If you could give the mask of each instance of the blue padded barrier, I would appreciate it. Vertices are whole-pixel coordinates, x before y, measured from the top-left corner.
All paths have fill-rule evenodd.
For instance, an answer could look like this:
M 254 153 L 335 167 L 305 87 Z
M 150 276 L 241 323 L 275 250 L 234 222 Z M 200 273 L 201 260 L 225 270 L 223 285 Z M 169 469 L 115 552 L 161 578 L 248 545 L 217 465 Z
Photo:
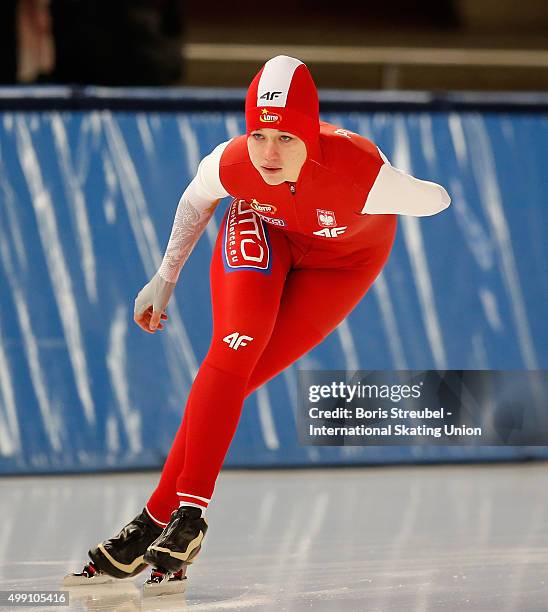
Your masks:
M 207 349 L 210 331 L 208 264 L 223 205 L 185 267 L 171 307 L 168 330 L 153 337 L 140 331 L 131 320 L 134 296 L 159 265 L 180 193 L 192 177 L 200 159 L 221 141 L 243 132 L 242 91 L 197 91 L 12 88 L 0 90 L 0 474 L 160 467 L 180 420 L 189 386 Z M 538 94 L 478 98 L 476 94 L 348 94 L 325 92 L 322 118 L 373 139 L 396 166 L 445 185 L 453 198 L 452 207 L 442 215 L 421 219 L 402 218 L 392 257 L 377 283 L 347 320 L 316 349 L 248 400 L 226 466 L 271 466 L 487 460 L 547 457 L 544 447 L 299 447 L 294 423 L 297 367 L 336 369 L 548 369 L 548 308 L 546 173 L 548 162 L 548 97 Z

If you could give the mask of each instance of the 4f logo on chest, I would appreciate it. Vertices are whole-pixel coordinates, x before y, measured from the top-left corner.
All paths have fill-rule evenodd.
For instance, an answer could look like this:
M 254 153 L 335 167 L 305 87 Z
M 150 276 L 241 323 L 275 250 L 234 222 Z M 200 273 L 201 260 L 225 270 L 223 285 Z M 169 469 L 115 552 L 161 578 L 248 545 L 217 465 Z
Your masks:
M 330 228 L 326 227 L 320 230 L 313 232 L 314 235 L 321 236 L 329 238 L 335 238 L 343 234 L 346 230 L 348 226 L 342 226 L 340 227 L 336 227 Z
M 318 223 L 323 229 L 312 232 L 315 235 L 330 238 L 335 238 L 342 234 L 347 230 L 347 226 L 336 227 L 337 223 L 334 211 L 320 209 L 316 209 Z

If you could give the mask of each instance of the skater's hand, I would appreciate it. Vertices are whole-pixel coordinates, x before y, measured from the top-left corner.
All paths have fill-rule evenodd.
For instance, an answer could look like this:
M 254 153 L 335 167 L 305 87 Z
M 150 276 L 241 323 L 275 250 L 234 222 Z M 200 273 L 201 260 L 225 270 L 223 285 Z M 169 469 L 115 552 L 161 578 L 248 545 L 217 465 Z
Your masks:
M 145 332 L 153 334 L 157 330 L 163 330 L 164 326 L 159 320 L 167 320 L 168 316 L 165 312 L 161 312 L 160 317 L 155 316 L 153 312 L 153 306 L 149 306 L 140 316 L 135 314 L 134 316 L 134 320 Z
M 154 333 L 158 329 L 162 330 L 164 327 L 160 320 L 167 320 L 168 316 L 165 311 L 174 289 L 175 285 L 164 280 L 157 274 L 143 287 L 135 299 L 134 314 L 134 321 L 145 331 L 149 333 Z

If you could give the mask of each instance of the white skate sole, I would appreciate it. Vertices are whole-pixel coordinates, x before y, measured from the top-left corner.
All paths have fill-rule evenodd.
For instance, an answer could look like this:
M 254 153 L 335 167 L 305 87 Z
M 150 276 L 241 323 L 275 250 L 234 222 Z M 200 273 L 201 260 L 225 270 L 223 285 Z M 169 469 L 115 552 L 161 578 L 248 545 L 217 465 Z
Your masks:
M 105 574 L 97 573 L 91 577 L 81 574 L 72 573 L 65 576 L 62 581 L 62 585 L 67 587 L 76 586 L 86 586 L 104 584 L 110 584 L 115 582 L 119 582 L 119 579 L 114 578 Z
M 143 596 L 146 597 L 184 593 L 186 588 L 186 583 L 187 579 L 185 575 L 186 567 L 174 574 L 168 572 L 164 572 L 157 569 L 152 570 L 150 578 L 143 584 Z
M 63 578 L 62 585 L 67 587 L 76 586 L 107 584 L 115 582 L 119 582 L 119 579 L 113 577 L 98 570 L 92 562 L 88 562 L 80 573 L 72 573 L 67 575 Z

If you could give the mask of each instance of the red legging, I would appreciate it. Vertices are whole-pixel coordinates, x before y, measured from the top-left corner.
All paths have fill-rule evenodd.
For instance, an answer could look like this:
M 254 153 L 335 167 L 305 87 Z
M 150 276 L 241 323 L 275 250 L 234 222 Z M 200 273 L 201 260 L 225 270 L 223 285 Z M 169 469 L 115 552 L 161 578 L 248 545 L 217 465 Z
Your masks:
M 209 499 L 212 495 L 217 477 L 237 427 L 245 397 L 291 364 L 315 346 L 343 320 L 362 298 L 381 270 L 387 259 L 394 239 L 396 224 L 394 216 L 373 217 L 370 238 L 374 245 L 341 255 L 341 245 L 336 248 L 267 225 L 252 211 L 236 199 L 228 211 L 218 236 L 211 261 L 211 288 L 213 315 L 213 333 L 210 347 L 191 388 L 182 422 L 165 463 L 159 483 L 146 506 L 156 521 L 167 523 L 171 513 L 179 504 L 178 491 Z

